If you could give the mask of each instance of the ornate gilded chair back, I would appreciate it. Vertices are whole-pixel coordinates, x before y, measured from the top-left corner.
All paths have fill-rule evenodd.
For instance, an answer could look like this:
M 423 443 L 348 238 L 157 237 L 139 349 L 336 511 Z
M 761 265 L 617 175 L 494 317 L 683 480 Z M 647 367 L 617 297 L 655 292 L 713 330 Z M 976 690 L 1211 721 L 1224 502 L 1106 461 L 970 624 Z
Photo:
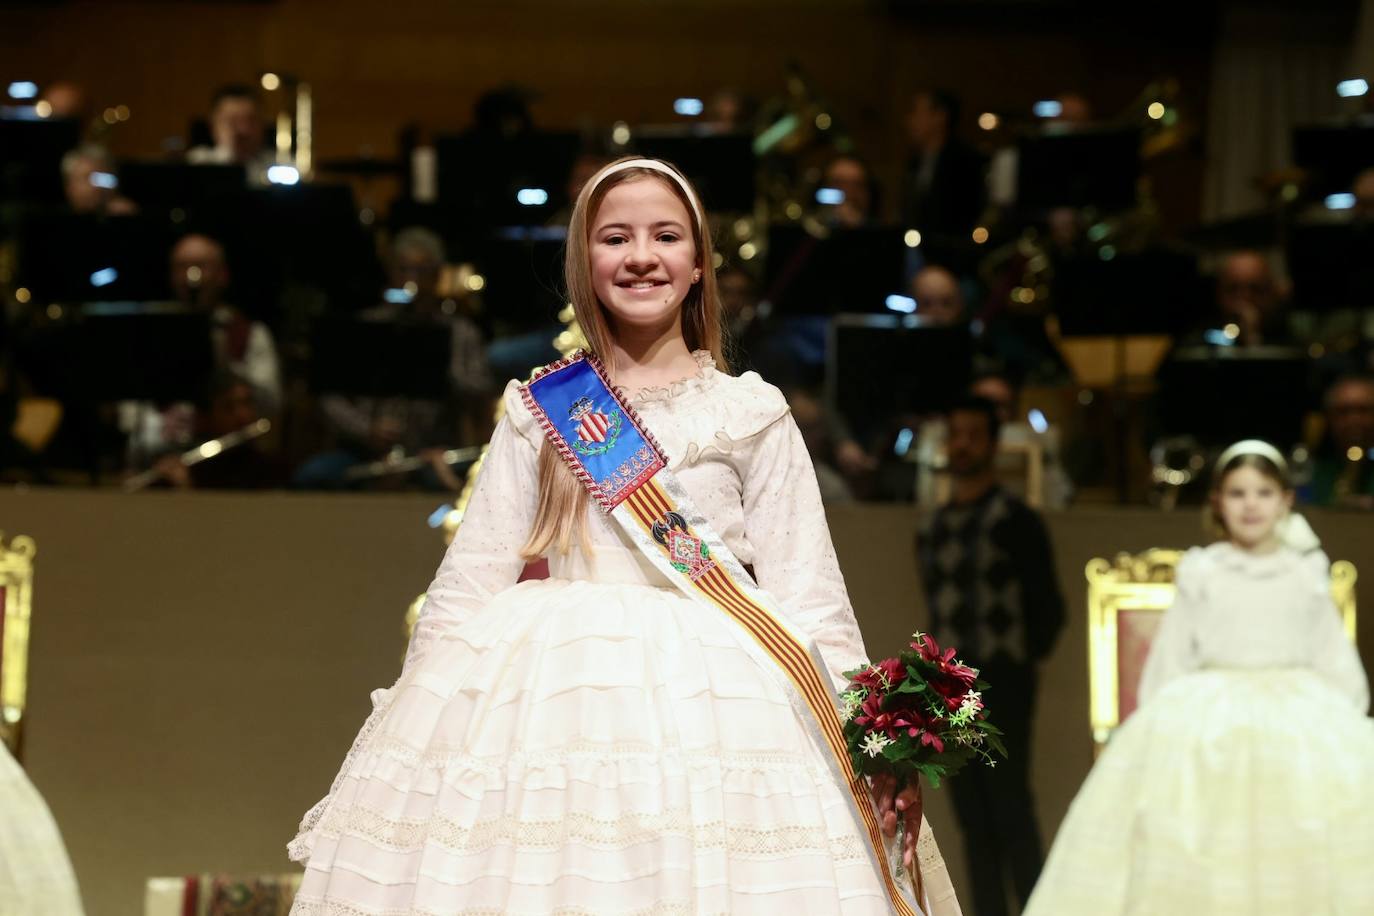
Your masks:
M 1093 737 L 1098 750 L 1106 743 L 1112 731 L 1135 711 L 1138 703 L 1137 687 L 1154 637 L 1164 613 L 1173 603 L 1175 592 L 1175 571 L 1183 552 L 1169 549 L 1151 549 L 1139 554 L 1121 553 L 1113 560 L 1094 558 L 1086 565 L 1088 616 L 1090 719 Z M 1346 635 L 1353 641 L 1356 633 L 1355 566 L 1346 560 L 1331 564 L 1332 597 L 1341 615 Z
M 16 536 L 8 547 L 0 541 L 0 737 L 17 759 L 21 754 L 23 717 L 26 705 L 28 650 L 30 628 L 33 563 L 36 547 L 32 538 Z

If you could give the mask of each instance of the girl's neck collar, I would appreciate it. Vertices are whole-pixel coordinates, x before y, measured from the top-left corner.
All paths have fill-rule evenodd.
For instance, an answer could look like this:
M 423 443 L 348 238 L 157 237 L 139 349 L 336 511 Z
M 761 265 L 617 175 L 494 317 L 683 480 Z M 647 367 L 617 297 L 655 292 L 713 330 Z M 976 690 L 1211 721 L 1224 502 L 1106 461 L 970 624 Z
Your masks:
M 610 353 L 605 361 L 615 384 L 631 390 L 648 386 L 665 384 L 696 373 L 699 368 L 694 354 L 688 347 L 679 329 L 660 337 L 628 341 L 628 347 L 624 339 L 612 340 Z
M 1254 557 L 1263 557 L 1275 554 L 1284 546 L 1282 540 L 1274 533 L 1265 540 L 1253 546 L 1244 544 L 1230 538 L 1226 541 L 1235 551 Z
M 693 361 L 691 369 L 668 378 L 652 380 L 645 384 L 616 385 L 617 390 L 631 402 L 641 405 L 649 403 L 669 401 L 686 392 L 703 389 L 709 386 L 715 377 L 715 361 L 707 350 L 695 350 L 690 355 Z

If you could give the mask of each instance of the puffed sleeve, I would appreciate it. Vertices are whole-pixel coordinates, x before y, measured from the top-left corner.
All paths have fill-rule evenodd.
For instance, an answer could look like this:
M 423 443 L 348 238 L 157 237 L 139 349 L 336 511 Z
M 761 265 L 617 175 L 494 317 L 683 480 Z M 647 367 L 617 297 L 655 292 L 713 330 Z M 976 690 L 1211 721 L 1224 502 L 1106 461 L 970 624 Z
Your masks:
M 457 629 L 496 594 L 515 583 L 524 564 L 519 552 L 530 533 L 537 504 L 537 457 L 543 434 L 519 397 L 519 383 L 511 381 L 503 396 L 505 415 L 497 425 L 461 523 L 428 590 L 407 651 L 406 668 L 413 666 L 436 641 Z
M 1311 667 L 1347 697 L 1363 712 L 1368 712 L 1370 701 L 1368 679 L 1356 647 L 1345 633 L 1340 616 L 1330 593 L 1330 562 L 1322 551 L 1314 551 L 1303 558 L 1304 567 L 1311 579 L 1314 618 L 1311 622 Z
M 1200 662 L 1195 629 L 1203 598 L 1202 588 L 1207 562 L 1201 549 L 1193 548 L 1181 559 L 1176 570 L 1176 591 L 1174 603 L 1165 614 L 1153 641 L 1142 673 L 1138 690 L 1139 703 L 1143 706 L 1167 683 L 1199 668 Z
M 799 430 L 790 413 L 784 413 L 754 437 L 746 466 L 742 471 L 742 500 L 747 538 L 755 548 L 754 571 L 759 585 L 777 599 L 788 619 L 812 637 L 818 645 L 837 691 L 848 685 L 842 673 L 866 663 L 863 644 L 832 543 L 814 470 Z

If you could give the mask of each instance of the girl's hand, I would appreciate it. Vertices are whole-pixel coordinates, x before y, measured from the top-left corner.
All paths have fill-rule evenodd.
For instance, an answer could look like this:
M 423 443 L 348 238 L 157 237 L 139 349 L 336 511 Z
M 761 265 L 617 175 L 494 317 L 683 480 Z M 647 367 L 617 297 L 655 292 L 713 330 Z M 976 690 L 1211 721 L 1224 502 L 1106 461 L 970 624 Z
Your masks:
M 902 862 L 909 871 L 914 869 L 916 845 L 922 820 L 923 800 L 919 782 L 908 784 L 898 791 L 896 777 L 888 775 L 879 775 L 870 778 L 870 786 L 881 830 L 886 837 L 895 836 L 898 819 L 902 819 L 905 828 L 903 839 Z

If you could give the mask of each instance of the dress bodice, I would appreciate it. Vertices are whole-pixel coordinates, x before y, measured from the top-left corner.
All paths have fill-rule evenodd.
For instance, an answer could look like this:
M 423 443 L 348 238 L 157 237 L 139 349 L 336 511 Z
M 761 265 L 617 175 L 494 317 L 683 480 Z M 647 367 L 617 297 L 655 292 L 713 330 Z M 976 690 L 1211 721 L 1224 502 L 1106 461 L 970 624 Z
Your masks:
M 715 532 L 797 626 L 817 640 L 838 688 L 846 683 L 841 674 L 865 662 L 863 646 L 833 548 L 811 460 L 782 393 L 752 372 L 734 377 L 718 370 L 708 353 L 698 351 L 696 374 L 666 386 L 629 392 L 625 397 L 664 451 L 671 469 Z M 519 383 L 512 381 L 504 393 L 505 418 L 498 424 L 461 526 L 430 589 L 412 641 L 410 658 L 423 653 L 430 642 L 461 624 L 500 591 L 514 584 L 523 562 L 520 555 L 537 515 L 540 452 L 546 435 L 521 398 Z M 599 583 L 672 587 L 650 564 L 611 518 L 589 505 L 586 518 L 587 546 L 549 555 L 551 577 Z
M 744 519 L 744 480 L 754 455 L 764 444 L 762 433 L 789 413 L 781 393 L 752 372 L 735 378 L 717 370 L 708 352 L 697 351 L 698 374 L 666 386 L 642 389 L 629 393 L 626 398 L 665 451 L 671 467 L 715 531 L 743 564 L 753 564 L 756 552 Z M 613 520 L 592 509 L 588 516 L 588 539 L 592 548 L 591 556 L 576 547 L 570 555 L 550 555 L 550 573 L 553 577 L 634 584 L 671 585 L 637 550 Z M 536 425 L 526 425 L 520 417 L 525 411 L 523 403 L 514 406 L 507 398 L 507 411 L 515 411 L 516 426 L 534 444 L 542 443 L 543 434 Z
M 1319 549 L 1304 554 L 1287 546 L 1259 555 L 1224 542 L 1188 551 L 1177 569 L 1177 595 L 1152 645 L 1139 688 L 1144 702 L 1167 682 L 1190 671 L 1207 668 L 1254 669 L 1309 668 L 1324 676 L 1361 708 L 1368 708 L 1368 683 L 1357 650 L 1346 637 L 1330 593 L 1329 560 Z

